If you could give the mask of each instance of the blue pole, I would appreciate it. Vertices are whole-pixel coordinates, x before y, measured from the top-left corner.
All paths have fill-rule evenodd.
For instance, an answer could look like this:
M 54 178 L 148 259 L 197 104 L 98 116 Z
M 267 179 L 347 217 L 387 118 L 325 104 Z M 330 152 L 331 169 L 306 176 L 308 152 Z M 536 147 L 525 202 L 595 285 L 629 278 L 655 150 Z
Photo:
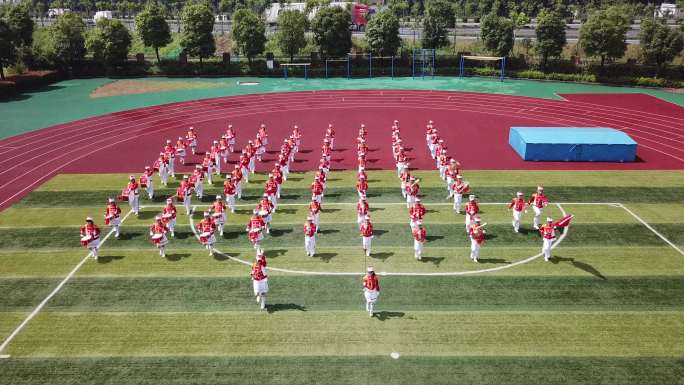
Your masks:
M 347 60 L 347 78 L 350 79 L 351 77 L 351 72 L 350 74 L 351 67 L 351 63 L 349 54 L 348 53 Z
M 500 81 L 502 82 L 504 81 L 505 73 L 505 67 L 506 57 L 504 57 L 502 58 L 501 67 L 501 72 Z
M 282 67 L 284 68 L 284 77 L 286 80 L 288 76 L 287 75 L 287 66 Z
M 326 58 L 325 65 L 325 77 L 327 80 L 328 76 L 328 61 Z
M 432 78 L 434 79 L 435 74 L 436 70 L 435 64 L 436 60 L 436 50 L 432 50 Z
M 412 78 L 415 78 L 415 50 L 413 51 L 412 60 Z
M 306 65 L 304 65 L 305 80 L 308 80 L 308 71 L 307 73 L 308 69 L 307 71 L 308 66 Z

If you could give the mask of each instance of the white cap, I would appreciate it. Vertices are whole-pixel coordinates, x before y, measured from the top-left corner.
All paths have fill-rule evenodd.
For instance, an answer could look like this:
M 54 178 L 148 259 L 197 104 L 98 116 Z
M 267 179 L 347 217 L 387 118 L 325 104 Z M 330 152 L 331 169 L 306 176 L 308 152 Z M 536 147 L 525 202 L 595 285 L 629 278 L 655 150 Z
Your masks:
M 189 127 L 189 130 L 194 130 L 194 127 L 190 126 L 192 127 Z
M 168 139 L 167 138 L 166 143 L 171 143 L 171 141 L 172 140 Z
M 546 221 L 547 219 L 547 222 L 553 222 L 553 219 L 549 217 L 547 217 Z
M 433 123 L 433 121 L 431 120 L 429 120 L 428 124 L 432 125 Z
M 332 128 L 333 126 L 330 122 L 328 126 L 330 128 Z
M 472 201 L 476 199 L 476 196 L 474 195 L 469 195 L 469 200 Z
M 365 128 L 365 124 L 361 124 L 361 128 Z
M 213 143 L 215 143 L 215 144 L 219 142 L 216 140 L 214 140 Z
M 364 218 L 365 221 L 369 221 L 370 219 L 370 215 L 368 214 L 366 214 Z
M 265 128 L 266 126 L 266 125 L 262 123 L 260 126 L 261 128 Z
M 159 221 L 160 219 L 161 221 L 161 216 L 157 215 L 155 216 L 155 220 Z
M 172 198 L 167 198 L 166 201 L 166 203 L 170 204 L 174 202 L 173 201 Z
M 538 185 L 537 190 L 543 190 L 545 189 L 541 186 L 539 186 Z
M 183 178 L 184 179 L 188 179 L 188 175 L 184 175 Z
M 218 200 L 222 199 L 221 195 L 216 195 L 216 200 Z
M 234 126 L 231 124 L 229 124 L 228 127 L 230 129 Z
M 293 128 L 295 129 L 298 129 L 298 126 L 296 125 L 295 124 Z
M 524 193 L 519 191 L 515 194 L 518 196 L 522 196 L 523 194 Z
M 180 136 L 179 135 L 178 140 L 182 140 L 184 139 Z
M 93 221 L 92 217 L 87 216 L 85 220 L 88 222 L 92 222 Z
M 209 212 L 204 212 L 203 215 L 205 217 L 209 217 L 210 216 Z
M 416 197 L 415 200 L 416 202 L 420 202 L 422 200 L 418 197 Z
M 109 198 L 108 201 L 109 203 L 113 203 L 116 201 L 112 198 Z
M 129 178 L 129 179 L 134 180 L 135 180 L 135 176 L 134 175 L 130 175 Z
M 482 219 L 478 216 L 475 216 L 474 219 L 475 222 L 480 222 L 481 220 Z
M 457 179 L 462 179 L 463 178 L 461 174 L 457 174 Z
M 308 216 L 307 219 L 307 221 L 313 221 L 314 218 L 310 216 Z
M 395 119 L 393 123 L 395 124 L 399 123 L 399 121 Z
M 145 169 L 148 170 L 152 167 L 149 166 L 145 166 Z
M 373 266 L 368 266 L 367 268 L 367 272 L 374 272 L 374 270 Z

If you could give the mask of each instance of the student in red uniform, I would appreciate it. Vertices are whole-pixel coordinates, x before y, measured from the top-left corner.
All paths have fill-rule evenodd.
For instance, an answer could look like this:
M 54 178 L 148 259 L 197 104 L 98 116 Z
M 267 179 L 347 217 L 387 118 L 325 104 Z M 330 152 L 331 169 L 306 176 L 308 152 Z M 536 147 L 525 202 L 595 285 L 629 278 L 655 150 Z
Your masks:
M 216 227 L 209 213 L 210 212 L 204 212 L 203 218 L 196 226 L 197 230 L 200 234 L 200 243 L 206 247 L 209 252 L 209 256 L 214 256 L 214 248 L 213 246 L 216 241 L 215 235 Z
M 119 230 L 120 224 L 120 218 L 121 210 L 118 206 L 113 198 L 109 198 L 108 201 L 104 216 L 104 221 L 105 225 L 111 226 L 115 233 L 115 237 L 119 238 L 120 234 Z
M 420 198 L 416 198 L 416 200 L 409 210 L 410 226 L 412 230 L 421 224 L 424 217 L 426 213 L 426 209 L 422 204 Z
M 317 228 L 314 222 L 312 217 L 308 217 L 303 229 L 304 233 L 305 243 L 305 249 L 308 256 L 313 257 L 315 254 L 316 241 L 315 236 L 317 232 Z
M 556 226 L 553 222 L 552 218 L 547 218 L 547 223 L 542 225 L 539 229 L 543 242 L 542 251 L 544 255 L 544 261 L 550 261 L 552 248 L 554 242 L 556 238 L 555 233 Z
M 415 203 L 415 199 L 418 197 L 420 190 L 419 181 L 421 180 L 414 178 L 416 177 L 410 176 L 409 182 L 406 186 L 406 196 L 407 208 L 408 208 Z
M 197 134 L 194 129 L 193 127 L 189 127 L 188 131 L 186 134 L 186 142 L 191 149 L 192 154 L 195 155 L 197 146 Z
M 470 257 L 473 261 L 477 263 L 480 253 L 480 247 L 484 244 L 486 235 L 486 231 L 483 226 L 480 222 L 481 221 L 479 216 L 475 216 L 473 220 L 474 223 L 470 226 L 469 233 L 471 240 L 471 250 Z
M 249 238 L 252 243 L 254 248 L 258 253 L 263 252 L 260 246 L 260 242 L 263 238 L 263 230 L 265 226 L 263 218 L 259 215 L 257 210 L 254 210 L 253 214 L 249 221 L 247 225 L 246 230 L 248 232 Z
M 222 199 L 221 195 L 217 195 L 215 201 L 212 205 L 211 210 L 213 211 L 212 218 L 214 222 L 217 227 L 219 234 L 222 237 L 224 233 L 224 225 L 226 221 L 226 206 Z
M 476 199 L 475 195 L 469 195 L 469 201 L 466 205 L 465 210 L 465 219 L 466 233 L 469 233 L 470 225 L 472 220 L 479 212 L 479 206 Z
M 177 156 L 178 156 L 181 164 L 183 165 L 185 164 L 186 148 L 186 143 L 183 137 L 178 137 L 175 147 L 175 151 Z
M 317 229 L 317 232 L 320 232 L 320 217 L 321 207 L 320 203 L 319 203 L 312 199 L 312 200 L 309 205 L 309 215 L 312 219 L 313 217 L 313 222 Z
M 323 194 L 323 185 L 317 177 L 311 185 L 312 199 L 318 201 L 316 202 L 321 203 L 322 198 Z
M 129 179 L 129 182 L 127 186 L 128 194 L 128 201 L 131 208 L 136 216 L 139 214 L 139 186 L 135 178 L 132 174 Z
M 159 249 L 159 253 L 162 258 L 165 258 L 165 248 L 168 243 L 168 240 L 165 234 L 169 231 L 167 226 L 165 225 L 161 216 L 157 215 L 155 218 L 155 221 L 150 227 L 149 233 L 151 238 L 151 242 Z
M 508 208 L 512 210 L 512 214 L 513 218 L 512 223 L 514 230 L 517 234 L 519 231 L 520 223 L 523 211 L 526 205 L 524 198 L 523 192 L 517 192 L 516 195 L 509 204 Z
M 359 227 L 360 228 L 363 223 L 365 218 L 369 215 L 369 205 L 366 199 L 367 198 L 360 198 L 357 204 L 357 223 Z
M 534 212 L 534 218 L 533 223 L 534 229 L 539 230 L 539 224 L 543 208 L 547 206 L 549 202 L 548 198 L 544 193 L 544 188 L 538 185 L 537 192 L 532 194 L 527 204 L 532 207 Z
M 85 225 L 80 228 L 81 244 L 89 250 L 91 255 L 94 259 L 98 259 L 98 250 L 100 242 L 100 230 L 91 217 L 87 217 L 85 220 Z
M 360 234 L 362 238 L 362 244 L 364 252 L 366 256 L 371 256 L 371 243 L 373 236 L 373 226 L 370 220 L 370 216 L 367 214 L 360 228 Z
M 379 281 L 376 275 L 372 266 L 367 267 L 367 273 L 363 279 L 363 293 L 366 300 L 366 310 L 371 318 L 373 317 L 376 303 L 379 297 L 380 289 Z
M 175 159 L 176 149 L 171 140 L 167 139 L 164 148 L 164 153 L 166 157 L 167 161 L 168 172 L 171 176 L 175 178 Z
M 192 211 L 191 203 L 192 195 L 192 191 L 193 187 L 189 180 L 188 176 L 184 175 L 183 179 L 180 184 L 181 185 L 177 188 L 176 195 L 178 202 L 183 204 L 186 210 L 186 215 L 190 215 Z
M 235 200 L 236 188 L 232 176 L 229 175 L 224 182 L 224 194 L 226 198 L 226 202 L 231 211 L 231 213 L 235 213 Z
M 260 262 L 258 259 L 252 266 L 251 274 L 250 274 L 253 281 L 253 288 L 254 294 L 256 298 L 256 302 L 260 305 L 261 310 L 266 310 L 266 296 L 269 290 L 268 285 L 268 280 L 266 264 Z
M 451 184 L 450 189 L 450 193 L 447 199 L 450 199 L 453 195 L 454 201 L 453 209 L 457 212 L 455 213 L 460 214 L 460 209 L 462 202 L 462 195 L 470 191 L 470 185 L 464 181 L 462 175 L 458 174 L 455 182 Z
M 368 183 L 366 179 L 363 175 L 361 175 L 358 180 L 356 186 L 358 195 L 360 199 L 366 197 L 367 192 L 368 188 Z
M 144 172 L 139 179 L 141 188 L 145 188 L 149 199 L 152 200 L 154 196 L 154 185 L 153 178 L 154 172 L 150 166 L 146 166 Z
M 417 260 L 422 260 L 423 246 L 426 240 L 426 231 L 422 224 L 420 224 L 412 230 L 412 234 L 414 238 L 414 255 Z
M 173 204 L 173 200 L 169 197 L 166 201 L 166 205 L 162 211 L 162 219 L 164 223 L 167 227 L 171 235 L 171 237 L 175 237 L 175 229 L 177 212 L 176 208 Z

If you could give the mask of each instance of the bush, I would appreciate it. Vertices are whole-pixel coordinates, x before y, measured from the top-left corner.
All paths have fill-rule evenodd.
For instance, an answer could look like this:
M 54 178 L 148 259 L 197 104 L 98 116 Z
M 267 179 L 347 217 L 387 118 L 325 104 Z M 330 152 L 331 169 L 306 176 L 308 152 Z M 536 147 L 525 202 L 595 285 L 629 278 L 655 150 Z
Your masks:
M 17 93 L 16 84 L 12 81 L 0 81 L 0 99 L 10 98 L 16 95 Z

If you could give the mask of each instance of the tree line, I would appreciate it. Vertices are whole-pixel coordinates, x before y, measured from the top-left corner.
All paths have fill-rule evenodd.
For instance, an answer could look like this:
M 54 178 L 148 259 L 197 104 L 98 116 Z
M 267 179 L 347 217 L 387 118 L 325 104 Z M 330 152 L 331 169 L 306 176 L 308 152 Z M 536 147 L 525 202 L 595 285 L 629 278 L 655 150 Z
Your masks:
M 133 37 L 119 20 L 100 19 L 93 30 L 86 32 L 86 27 L 81 17 L 74 13 L 62 15 L 49 27 L 35 31 L 28 4 L 2 8 L 0 15 L 0 64 L 6 67 L 16 63 L 37 63 L 66 70 L 89 54 L 97 61 L 110 68 L 125 64 Z M 322 6 L 312 20 L 298 10 L 284 10 L 278 16 L 278 28 L 274 40 L 280 50 L 292 59 L 307 45 L 306 33 L 310 31 L 322 57 L 331 58 L 346 57 L 353 45 L 350 28 L 351 16 L 348 9 L 326 6 L 321 0 L 310 6 Z M 607 62 L 623 57 L 626 49 L 626 35 L 630 22 L 629 13 L 625 6 L 614 6 L 594 10 L 581 27 L 579 43 L 586 54 L 599 59 L 602 67 Z M 264 53 L 267 40 L 265 21 L 257 8 L 265 5 L 255 0 L 221 0 L 230 3 L 232 15 L 232 29 L 233 51 L 248 58 L 251 66 L 252 59 Z M 517 3 L 494 0 L 481 21 L 481 40 L 491 55 L 506 56 L 510 54 L 514 44 L 514 31 L 530 21 L 526 15 L 512 6 Z M 184 54 L 203 60 L 214 55 L 216 48 L 213 32 L 214 11 L 210 2 L 187 2 L 180 11 L 180 19 L 184 27 L 180 37 L 180 45 Z M 682 28 L 671 28 L 662 20 L 651 17 L 642 20 L 640 37 L 643 61 L 656 67 L 655 76 L 683 50 L 684 44 Z M 536 13 L 536 41 L 533 48 L 543 70 L 548 68 L 550 59 L 559 58 L 566 43 L 565 34 L 568 10 L 568 4 L 558 0 Z M 389 6 L 374 14 L 367 25 L 366 36 L 369 51 L 375 55 L 395 56 L 402 43 L 399 34 L 400 18 L 390 1 Z M 454 2 L 447 0 L 431 0 L 425 3 L 421 19 L 423 30 L 421 47 L 437 49 L 449 45 L 448 32 L 455 22 Z M 160 63 L 159 50 L 171 42 L 171 34 L 166 19 L 166 7 L 163 2 L 150 1 L 136 17 L 136 32 L 145 46 L 153 48 Z M 481 1 L 478 6 L 483 9 L 488 1 Z

